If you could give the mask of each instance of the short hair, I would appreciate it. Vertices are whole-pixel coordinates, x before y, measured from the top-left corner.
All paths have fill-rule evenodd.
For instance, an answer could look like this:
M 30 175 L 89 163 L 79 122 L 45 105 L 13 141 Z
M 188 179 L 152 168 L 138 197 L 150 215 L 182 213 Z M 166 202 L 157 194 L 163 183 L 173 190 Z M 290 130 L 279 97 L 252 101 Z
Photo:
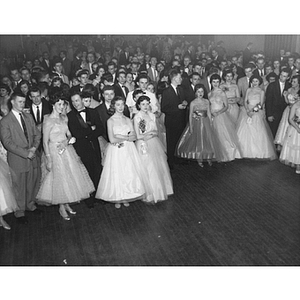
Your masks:
M 270 72 L 266 77 L 266 79 L 269 83 L 270 78 L 273 77 L 274 77 L 276 81 L 278 79 L 278 75 L 274 72 Z
M 204 93 L 204 95 L 207 95 L 207 91 L 204 85 L 202 84 L 196 84 L 194 88 L 195 94 L 197 91 L 198 90 L 201 88 L 203 89 Z
M 290 69 L 287 67 L 283 67 L 280 72 L 280 74 L 283 72 L 288 73 L 288 76 L 290 76 Z
M 232 68 L 229 68 L 225 70 L 224 71 L 222 75 L 222 79 L 225 80 L 225 78 L 228 74 L 232 74 L 234 77 L 234 74 Z
M 0 89 L 5 89 L 9 94 L 11 91 L 8 85 L 6 84 L 1 84 L 0 87 Z
M 107 85 L 106 87 L 105 85 L 103 89 L 102 92 L 103 93 L 106 91 L 111 91 L 115 92 L 114 86 Z
M 116 64 L 112 61 L 110 61 L 107 65 L 107 67 L 112 66 L 114 66 L 116 69 Z
M 250 69 L 252 70 L 256 67 L 252 64 L 249 63 L 244 66 L 244 70 L 248 68 L 252 68 Z
M 38 85 L 38 87 L 42 94 L 46 89 L 47 91 L 49 88 L 48 84 L 45 82 L 39 82 Z
M 69 100 L 67 98 L 62 91 L 59 91 L 53 94 L 49 97 L 49 102 L 52 106 L 56 104 L 55 103 L 59 102 L 61 100 L 65 101 L 65 102 Z
M 61 59 L 59 57 L 55 57 L 53 60 L 53 66 L 54 66 L 58 63 L 62 63 Z
M 142 79 L 147 79 L 148 81 L 148 75 L 144 73 L 140 74 L 139 74 L 136 80 L 136 82 L 139 82 L 141 78 Z
M 34 86 L 30 87 L 29 91 L 29 95 L 31 92 L 39 92 L 41 95 L 41 92 L 40 88 L 36 85 L 32 85 Z
M 93 97 L 95 94 L 95 88 L 93 84 L 86 84 L 83 88 L 82 93 L 88 93 Z
M 189 77 L 191 80 L 193 76 L 199 76 L 201 78 L 200 74 L 196 72 L 193 72 Z
M 118 78 L 120 74 L 124 74 L 126 77 L 126 72 L 121 70 L 122 71 L 118 71 L 117 76 Z
M 19 72 L 21 73 L 22 71 L 27 70 L 30 74 L 30 70 L 26 67 L 25 66 L 21 68 Z
M 149 97 L 145 95 L 142 95 L 142 96 L 138 98 L 136 102 L 136 106 L 137 110 L 140 110 L 140 103 L 145 100 L 146 100 L 150 103 L 151 102 Z
M 254 79 L 258 79 L 259 80 L 259 84 L 260 86 L 263 82 L 263 78 L 262 80 L 261 76 L 255 74 L 251 76 L 249 80 L 249 81 L 251 84 Z
M 291 77 L 291 82 L 293 79 L 297 79 L 298 81 L 298 85 L 300 82 L 300 75 L 295 75 Z
M 132 96 L 134 98 L 139 94 L 144 94 L 146 93 L 141 90 L 141 89 L 137 89 L 133 91 Z
M 215 80 L 219 80 L 220 83 L 221 81 L 221 77 L 217 74 L 213 74 L 210 78 L 210 84 L 212 84 L 212 81 Z
M 60 53 L 62 53 L 67 56 L 67 52 L 65 50 L 61 50 Z
M 19 82 L 17 86 L 20 87 L 25 84 L 29 87 L 30 87 L 29 81 L 25 80 L 23 80 Z
M 219 69 L 215 67 L 211 67 L 208 72 L 208 75 L 210 75 L 218 73 Z
M 71 89 L 70 92 L 70 98 L 76 95 L 79 95 L 81 98 L 81 92 L 75 89 Z
M 179 74 L 180 74 L 180 70 L 178 68 L 174 68 L 169 71 L 169 76 L 170 80 L 171 80 Z
M 86 69 L 82 69 L 84 70 L 79 70 L 78 74 L 77 72 L 77 77 L 80 77 L 85 74 L 85 75 L 89 75 L 89 71 Z
M 11 100 L 11 101 L 16 99 L 17 97 L 26 98 L 26 97 L 21 91 L 15 90 L 12 94 L 10 98 Z
M 104 83 L 104 81 L 113 82 L 113 75 L 110 73 L 107 73 L 103 74 L 102 78 L 101 78 Z

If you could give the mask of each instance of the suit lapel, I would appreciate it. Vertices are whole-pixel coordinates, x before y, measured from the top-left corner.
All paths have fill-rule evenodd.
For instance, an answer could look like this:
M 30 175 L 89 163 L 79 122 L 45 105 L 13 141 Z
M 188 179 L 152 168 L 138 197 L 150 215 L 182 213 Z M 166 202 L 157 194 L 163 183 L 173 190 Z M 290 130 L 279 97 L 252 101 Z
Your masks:
M 24 142 L 28 144 L 28 142 L 26 138 L 23 130 L 20 124 L 15 116 L 12 112 L 10 112 L 11 116 L 11 119 L 14 125 L 13 128 L 15 128 L 17 133 L 18 133 L 20 137 Z M 27 126 L 27 122 L 25 121 L 26 126 Z M 24 120 L 26 119 L 25 117 Z

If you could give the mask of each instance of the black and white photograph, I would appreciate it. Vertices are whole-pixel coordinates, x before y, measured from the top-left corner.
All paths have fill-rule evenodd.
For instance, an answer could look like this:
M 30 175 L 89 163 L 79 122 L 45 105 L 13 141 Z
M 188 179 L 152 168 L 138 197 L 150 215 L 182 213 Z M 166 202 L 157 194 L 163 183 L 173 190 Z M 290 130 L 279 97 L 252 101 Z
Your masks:
M 146 299 L 276 299 L 297 299 L 296 280 L 299 276 L 300 256 L 300 32 L 256 30 L 222 28 L 234 16 L 233 11 L 211 29 L 203 29 L 219 19 L 207 16 L 206 25 L 197 29 L 187 26 L 172 28 L 172 24 L 180 21 L 180 11 L 164 20 L 158 16 L 166 14 L 167 5 L 155 11 L 150 10 L 144 18 L 136 12 L 136 27 L 128 29 L 121 27 L 132 23 L 121 20 L 122 13 L 116 14 L 114 22 L 121 22 L 112 31 L 105 17 L 97 29 L 89 27 L 87 16 L 67 18 L 65 23 L 80 29 L 36 28 L 37 19 L 26 28 L 18 27 L 9 32 L 3 24 L 0 34 L 0 277 L 12 288 L 28 276 L 36 278 L 21 283 L 28 299 L 37 297 L 29 287 L 33 285 L 40 298 L 51 299 L 56 296 L 54 284 L 58 285 L 57 298 Z M 143 30 L 138 26 L 151 20 L 157 22 L 156 26 Z M 48 22 L 55 24 L 55 14 Z M 108 12 L 102 7 L 101 14 Z

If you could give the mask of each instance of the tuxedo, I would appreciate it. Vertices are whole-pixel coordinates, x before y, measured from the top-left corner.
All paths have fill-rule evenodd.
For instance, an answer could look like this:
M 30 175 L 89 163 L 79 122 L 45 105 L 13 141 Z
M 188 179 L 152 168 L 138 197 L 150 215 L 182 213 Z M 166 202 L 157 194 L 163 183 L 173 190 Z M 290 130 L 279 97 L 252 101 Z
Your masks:
M 161 106 L 161 110 L 165 115 L 166 136 L 167 142 L 167 150 L 168 162 L 171 168 L 172 168 L 175 162 L 175 151 L 177 143 L 184 129 L 186 124 L 185 120 L 186 114 L 186 109 L 179 109 L 178 105 L 182 103 L 185 99 L 184 91 L 182 87 L 178 85 L 178 93 L 176 93 L 172 85 L 171 85 L 163 91 L 162 95 Z
M 265 108 L 266 106 L 266 116 L 267 118 L 273 116 L 274 118 L 273 122 L 270 122 L 267 120 L 272 132 L 273 136 L 275 137 L 283 112 L 287 105 L 284 98 L 283 93 L 283 92 L 288 90 L 290 87 L 290 83 L 286 81 L 284 85 L 283 91 L 281 92 L 280 84 L 279 80 L 276 80 L 276 81 L 269 84 L 267 88 L 266 95 Z
M 42 124 L 44 119 L 44 116 L 50 114 L 52 111 L 52 107 L 49 103 L 45 98 L 42 98 L 41 104 L 40 115 L 40 121 L 38 124 L 37 120 L 37 116 L 36 112 L 34 108 L 35 104 L 30 100 L 28 101 L 27 99 L 26 103 L 26 107 L 29 108 L 30 112 L 30 113 L 32 116 L 36 125 Z
M 115 96 L 120 96 L 124 98 L 125 100 L 129 92 L 128 88 L 125 85 L 124 83 L 124 85 L 125 93 L 124 91 L 120 84 L 118 83 L 117 83 L 113 85 L 115 92 Z
M 107 129 L 107 120 L 112 116 L 108 114 L 108 110 L 104 101 L 99 106 L 95 108 L 95 110 L 98 114 L 102 122 L 104 128 L 103 137 L 106 141 L 109 141 Z M 128 107 L 125 103 L 124 111 L 125 112 L 123 112 L 126 117 L 130 118 L 130 112 Z
M 18 113 L 13 110 L 11 110 L 8 115 L 3 118 L 0 122 L 0 135 L 2 143 L 7 152 L 7 160 L 10 167 L 13 171 L 15 176 L 13 180 L 16 191 L 16 200 L 19 208 L 15 213 L 15 217 L 24 217 L 26 209 L 33 212 L 36 208 L 34 201 L 38 192 L 39 184 L 38 171 L 39 165 L 36 157 L 31 159 L 27 158 L 30 148 L 34 147 L 37 149 L 40 143 L 41 137 L 41 133 L 37 128 L 31 115 L 27 113 L 22 113 L 23 120 L 25 125 L 25 129 L 23 126 L 20 119 L 18 120 L 17 116 L 20 118 Z
M 68 126 L 72 136 L 76 138 L 76 141 L 73 145 L 78 155 L 81 159 L 87 170 L 94 184 L 95 188 L 97 188 L 100 178 L 102 168 L 101 163 L 101 154 L 98 139 L 99 136 L 104 134 L 104 128 L 102 123 L 97 113 L 94 109 L 86 108 L 85 111 L 85 121 L 82 115 L 78 111 L 74 109 L 67 114 L 68 118 Z M 96 130 L 92 130 L 92 126 L 96 126 Z
M 128 63 L 128 57 L 127 57 L 125 52 L 122 50 L 119 52 L 119 57 L 118 62 L 119 60 L 119 65 L 125 65 L 125 67 Z
M 210 77 L 204 74 L 201 80 L 200 81 L 201 84 L 203 84 L 207 92 L 207 95 L 211 90 L 211 85 L 209 81 L 210 81 Z

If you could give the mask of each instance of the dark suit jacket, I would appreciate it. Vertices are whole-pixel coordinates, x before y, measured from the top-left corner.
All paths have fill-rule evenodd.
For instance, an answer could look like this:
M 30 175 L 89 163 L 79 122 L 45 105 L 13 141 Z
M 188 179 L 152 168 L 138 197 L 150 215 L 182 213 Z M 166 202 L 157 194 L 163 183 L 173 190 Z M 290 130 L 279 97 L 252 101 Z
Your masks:
M 252 74 L 256 76 L 261 76 L 260 73 L 260 72 L 257 68 L 253 70 Z M 263 73 L 264 71 L 264 75 L 266 75 L 266 71 L 264 67 Z
M 41 63 L 41 65 L 44 69 L 50 73 L 52 72 L 52 63 L 50 59 L 49 61 L 49 67 L 47 64 L 45 60 L 43 59 Z
M 127 87 L 125 87 L 126 93 L 126 95 L 125 95 L 123 90 L 119 84 L 120 83 L 116 83 L 112 86 L 114 86 L 115 94 L 115 96 L 120 96 L 125 98 L 123 99 L 126 99 L 128 92 L 129 94 L 129 91 Z
M 11 110 L 8 115 L 3 118 L 0 123 L 0 134 L 1 140 L 3 145 L 7 151 L 7 157 L 8 163 L 12 170 L 18 173 L 28 172 L 31 164 L 36 168 L 38 165 L 36 157 L 31 160 L 27 159 L 28 149 L 33 147 L 38 148 L 40 143 L 41 137 L 41 133 L 37 128 L 31 115 L 27 113 L 23 113 L 23 117 L 25 122 L 29 140 L 28 142 L 26 138 L 23 130 L 20 124 L 15 116 Z
M 39 123 L 43 123 L 44 117 L 46 115 L 51 113 L 52 111 L 52 107 L 46 99 L 42 98 L 42 105 L 41 118 L 41 122 Z M 32 101 L 30 100 L 28 101 L 26 101 L 26 108 L 27 106 L 30 110 L 30 113 L 32 116 L 34 120 L 36 125 L 38 125 L 37 122 L 37 121 L 33 112 L 32 105 Z
M 107 120 L 112 116 L 108 114 L 108 111 L 104 102 L 99 105 L 99 106 L 95 108 L 95 110 L 98 114 L 101 120 L 104 127 L 104 132 L 102 136 L 104 137 L 106 141 L 109 141 L 107 129 Z M 124 114 L 125 116 L 129 118 L 130 118 L 130 112 L 128 107 L 125 103 Z
M 166 126 L 170 125 L 172 128 L 172 126 L 179 127 L 183 127 L 184 129 L 185 123 L 185 110 L 181 109 L 178 108 L 178 105 L 182 103 L 186 99 L 183 88 L 179 86 L 179 94 L 178 96 L 171 85 L 163 91 L 161 103 L 161 111 L 166 114 L 165 115 L 165 122 Z
M 123 50 L 119 52 L 119 65 L 125 65 L 125 67 L 128 63 L 128 59 L 127 59 L 124 51 Z
M 83 60 L 76 58 L 78 57 L 75 57 L 72 62 L 71 67 L 71 77 L 74 77 L 76 73 L 76 70 L 77 72 L 80 68 L 82 61 Z
M 284 97 L 281 93 L 279 80 L 276 80 L 276 81 L 269 84 L 267 88 L 266 95 L 265 108 L 266 106 L 266 116 L 268 117 L 272 116 L 276 119 L 274 120 L 280 121 L 283 112 L 287 105 L 285 101 Z M 286 81 L 285 83 L 284 90 L 282 91 L 286 91 L 290 88 L 290 83 Z
M 64 58 L 66 59 L 62 61 L 62 63 L 64 71 L 63 73 L 69 78 L 71 73 L 71 62 L 68 58 Z

